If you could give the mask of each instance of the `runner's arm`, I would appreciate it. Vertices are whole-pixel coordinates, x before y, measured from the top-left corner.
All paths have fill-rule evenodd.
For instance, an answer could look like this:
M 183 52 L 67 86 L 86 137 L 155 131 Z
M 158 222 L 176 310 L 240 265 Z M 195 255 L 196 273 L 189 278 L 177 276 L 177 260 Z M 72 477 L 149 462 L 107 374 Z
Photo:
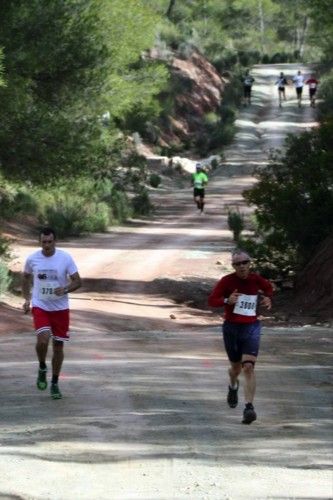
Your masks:
M 263 293 L 263 295 L 261 301 L 261 305 L 262 305 L 268 309 L 271 309 L 272 303 L 273 287 L 270 281 L 269 281 L 264 278 L 260 276 L 258 276 L 259 286 Z
M 214 307 L 222 307 L 225 305 L 225 301 L 228 297 L 224 295 L 226 293 L 224 279 L 223 281 L 223 277 L 215 286 L 212 291 L 208 298 L 208 302 L 209 306 Z
M 66 293 L 72 292 L 76 290 L 82 286 L 82 281 L 80 276 L 78 272 L 74 273 L 75 274 L 70 275 L 70 283 L 67 287 L 68 292 Z
M 31 294 L 32 278 L 32 274 L 25 272 L 23 273 L 22 282 L 22 294 L 25 301 L 23 305 L 23 309 L 26 314 L 29 311 L 30 307 Z
M 55 294 L 61 296 L 67 294 L 76 290 L 82 286 L 82 282 L 80 276 L 78 272 L 76 272 L 69 276 L 70 282 L 69 284 L 63 287 L 56 288 L 55 290 Z

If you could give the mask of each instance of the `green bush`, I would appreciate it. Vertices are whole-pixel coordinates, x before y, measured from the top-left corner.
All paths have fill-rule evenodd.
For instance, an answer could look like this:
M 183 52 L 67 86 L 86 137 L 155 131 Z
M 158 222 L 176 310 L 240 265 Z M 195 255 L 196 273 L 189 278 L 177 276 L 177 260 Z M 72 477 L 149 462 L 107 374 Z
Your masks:
M 10 283 L 9 271 L 5 263 L 0 259 L 0 297 L 8 290 Z
M 212 170 L 216 170 L 217 166 L 218 168 L 219 163 L 217 159 L 215 158 L 211 160 L 211 168 Z
M 255 212 L 257 221 L 256 233 L 251 244 L 258 244 L 258 249 L 262 248 L 262 262 L 269 269 L 272 265 L 269 260 L 274 260 L 274 267 L 278 268 L 280 261 L 280 268 L 289 273 L 291 269 L 295 269 L 296 264 L 301 267 L 309 260 L 320 243 L 327 237 L 333 233 L 333 171 L 332 167 L 333 153 L 333 145 L 331 139 L 333 135 L 333 123 L 327 123 L 320 127 L 304 133 L 299 136 L 289 136 L 286 141 L 284 152 L 278 151 L 271 155 L 270 162 L 267 167 L 258 169 L 256 175 L 258 182 L 250 189 L 242 193 L 249 204 L 256 206 Z
M 8 260 L 10 257 L 10 252 L 9 247 L 10 249 L 10 243 L 8 239 L 0 235 L 0 258 L 2 258 L 2 260 Z
M 112 224 L 122 222 L 132 215 L 132 209 L 125 191 L 122 190 L 121 183 L 115 184 L 108 178 L 95 180 L 85 177 L 74 179 L 69 179 L 65 180 L 47 189 L 40 189 L 36 190 L 36 198 L 39 204 L 38 210 L 39 220 L 43 223 L 51 224 L 58 228 L 58 232 L 63 236 L 78 235 L 84 232 L 104 231 Z M 75 185 L 75 192 L 72 190 Z
M 153 174 L 155 173 L 151 174 L 149 178 L 149 182 L 150 186 L 156 188 L 160 185 L 161 181 L 161 177 L 157 174 Z
M 238 208 L 236 210 L 230 209 L 228 209 L 228 215 L 227 220 L 229 229 L 233 232 L 233 237 L 235 242 L 238 244 L 240 237 L 241 234 L 244 229 L 244 218 L 243 214 L 241 214 Z
M 93 201 L 89 203 L 74 195 L 70 200 L 58 200 L 57 204 L 47 207 L 45 213 L 45 219 L 41 222 L 55 228 L 59 237 L 62 238 L 70 236 L 78 236 L 86 232 L 102 232 L 106 230 L 109 224 L 109 209 L 106 203 L 102 202 L 97 203 Z
M 32 214 L 36 212 L 37 204 L 34 198 L 34 196 L 31 190 L 29 191 L 27 187 L 21 185 L 15 182 L 11 183 L 1 177 L 0 178 L 0 213 L 3 219 L 4 218 L 10 219 L 21 213 L 28 214 Z
M 333 118 L 333 68 L 329 73 L 322 78 L 318 93 L 318 97 L 324 101 L 319 102 L 318 106 L 321 118 L 324 120 L 330 119 L 331 121 Z
M 140 192 L 135 196 L 133 197 L 132 201 L 132 205 L 135 217 L 136 216 L 146 216 L 150 214 L 152 210 L 153 207 L 150 201 L 148 193 L 146 189 L 145 188 L 141 188 Z
M 108 205 L 111 207 L 113 219 L 109 222 L 122 222 L 132 216 L 132 209 L 127 196 L 125 192 L 118 190 L 114 190 L 112 193 L 111 203 Z

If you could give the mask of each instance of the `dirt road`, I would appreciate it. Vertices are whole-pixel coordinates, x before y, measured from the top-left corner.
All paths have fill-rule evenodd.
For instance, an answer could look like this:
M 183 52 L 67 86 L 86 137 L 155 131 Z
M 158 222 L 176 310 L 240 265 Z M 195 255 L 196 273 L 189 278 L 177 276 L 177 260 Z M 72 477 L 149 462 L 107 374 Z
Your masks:
M 329 390 L 331 328 L 305 326 L 296 328 L 264 327 L 258 371 L 258 388 L 256 402 L 259 420 L 250 426 L 240 425 L 242 407 L 232 410 L 226 406 L 227 364 L 220 337 L 220 319 L 218 314 L 192 307 L 222 274 L 230 270 L 229 256 L 233 243 L 226 221 L 228 206 L 242 206 L 241 190 L 255 181 L 251 175 L 253 165 L 266 162 L 269 146 L 279 146 L 286 132 L 295 132 L 314 125 L 313 113 L 307 102 L 298 110 L 293 88 L 288 93 L 288 101 L 282 109 L 278 108 L 274 80 L 281 69 L 293 76 L 299 67 L 278 65 L 254 68 L 253 104 L 242 111 L 238 121 L 239 131 L 232 147 L 228 148 L 224 165 L 214 173 L 209 185 L 206 214 L 199 216 L 193 206 L 191 189 L 157 190 L 152 193 L 158 210 L 151 221 L 136 221 L 108 233 L 61 244 L 75 256 L 85 283 L 83 291 L 72 294 L 72 341 L 66 348 L 66 356 L 61 383 L 64 399 L 53 402 L 48 395 L 35 390 L 34 338 L 29 317 L 7 307 L 2 310 L 0 367 L 2 376 L 0 445 L 0 498 L 67 500 L 75 498 L 91 500 L 163 499 L 332 498 L 330 397 Z M 19 269 L 26 255 L 36 247 L 26 234 L 15 245 L 14 269 Z M 17 299 L 10 304 L 19 308 L 21 302 Z M 188 294 L 188 304 L 181 301 Z

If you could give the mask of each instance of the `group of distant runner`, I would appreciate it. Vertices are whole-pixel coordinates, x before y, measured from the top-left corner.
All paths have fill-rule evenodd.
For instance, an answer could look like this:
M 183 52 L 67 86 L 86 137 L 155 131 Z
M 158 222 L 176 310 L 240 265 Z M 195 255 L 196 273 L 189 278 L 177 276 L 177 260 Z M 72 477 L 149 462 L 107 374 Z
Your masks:
M 277 85 L 279 102 L 279 107 L 282 107 L 282 101 L 286 101 L 286 86 L 290 84 L 294 85 L 296 92 L 298 106 L 301 107 L 303 89 L 304 85 L 309 85 L 309 92 L 310 106 L 315 108 L 315 103 L 316 93 L 319 82 L 312 73 L 309 78 L 305 78 L 300 70 L 298 70 L 296 75 L 291 79 L 287 79 L 282 71 L 274 84 Z M 204 211 L 205 199 L 205 187 L 208 182 L 208 177 L 204 167 L 200 163 L 196 163 L 195 172 L 192 174 L 191 181 L 193 188 L 193 195 L 194 201 L 201 215 Z M 244 101 L 245 105 L 251 105 L 251 98 L 252 86 L 255 81 L 254 77 L 247 70 L 243 79 L 244 95 Z
M 309 85 L 309 92 L 310 106 L 315 108 L 315 101 L 319 80 L 316 79 L 313 73 L 309 78 L 305 78 L 300 69 L 292 79 L 288 79 L 282 71 L 274 84 L 277 85 L 279 102 L 279 107 L 282 107 L 282 102 L 286 100 L 286 86 L 293 84 L 295 88 L 297 97 L 298 107 L 301 107 L 303 90 L 304 85 Z M 244 105 L 251 105 L 251 100 L 252 86 L 255 80 L 250 74 L 248 69 L 243 78 L 243 89 Z

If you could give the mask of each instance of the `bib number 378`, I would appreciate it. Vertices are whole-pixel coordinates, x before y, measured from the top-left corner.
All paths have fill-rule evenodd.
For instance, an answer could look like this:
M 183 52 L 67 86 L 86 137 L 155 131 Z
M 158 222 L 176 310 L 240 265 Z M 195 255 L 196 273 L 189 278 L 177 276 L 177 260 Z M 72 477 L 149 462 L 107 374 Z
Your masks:
M 44 283 L 39 285 L 39 291 L 38 289 L 39 295 L 39 299 L 44 300 L 54 300 L 60 298 L 54 293 L 55 287 L 56 289 L 58 285 L 59 286 L 57 282 L 46 282 Z

